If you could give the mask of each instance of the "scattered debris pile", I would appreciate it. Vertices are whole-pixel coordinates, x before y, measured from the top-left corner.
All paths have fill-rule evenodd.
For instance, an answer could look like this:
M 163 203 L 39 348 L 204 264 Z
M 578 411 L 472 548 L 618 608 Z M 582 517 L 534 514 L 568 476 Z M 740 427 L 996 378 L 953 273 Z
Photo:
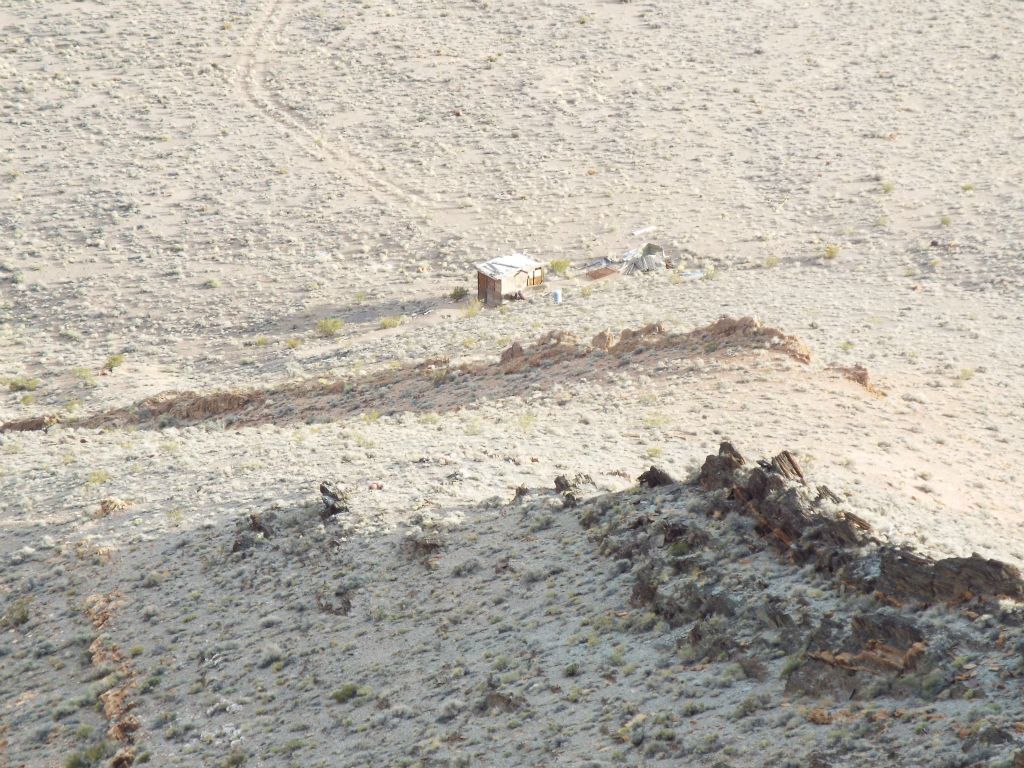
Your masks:
M 631 250 L 623 257 L 622 274 L 629 275 L 640 273 L 645 273 L 666 268 L 664 249 L 659 245 L 652 243 L 647 243 L 640 248 Z
M 626 275 L 642 274 L 669 267 L 664 248 L 656 243 L 648 242 L 642 246 L 631 249 L 620 257 L 603 257 L 587 263 L 585 269 L 589 278 L 593 280 L 619 273 Z

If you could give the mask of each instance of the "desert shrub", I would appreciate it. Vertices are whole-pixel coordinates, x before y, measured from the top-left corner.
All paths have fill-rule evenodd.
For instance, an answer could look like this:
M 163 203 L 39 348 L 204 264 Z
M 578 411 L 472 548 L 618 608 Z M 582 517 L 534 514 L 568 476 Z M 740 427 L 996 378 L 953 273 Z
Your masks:
M 337 335 L 343 326 L 343 321 L 337 318 L 323 318 L 316 323 L 315 330 L 317 335 L 323 338 L 331 338 Z
M 456 565 L 451 572 L 454 577 L 463 577 L 479 571 L 481 567 L 479 560 L 475 558 L 469 558 L 469 559 Z
M 469 293 L 468 289 L 463 286 L 458 286 L 452 290 L 448 297 L 455 302 L 459 302 L 467 297 Z
M 104 470 L 97 470 L 92 472 L 86 477 L 86 485 L 100 485 L 109 482 L 111 478 L 108 472 Z
M 768 706 L 770 703 L 770 697 L 765 693 L 759 693 L 755 694 L 751 694 L 742 700 L 732 713 L 732 719 L 740 719 Z
M 244 750 L 237 747 L 232 749 L 223 762 L 224 768 L 237 768 L 245 763 L 248 757 Z
M 803 665 L 805 658 L 802 653 L 798 653 L 792 655 L 787 658 L 780 673 L 780 677 L 786 678 Z
M 66 768 L 92 768 L 99 765 L 107 758 L 113 755 L 115 751 L 115 747 L 111 742 L 104 740 L 71 755 L 64 764 Z
M 331 698 L 338 703 L 345 703 L 350 701 L 359 695 L 359 689 L 355 684 L 349 683 L 336 690 L 331 694 Z
M 30 600 L 27 598 L 19 598 L 10 605 L 5 612 L 0 625 L 13 627 L 23 625 L 29 621 L 29 606 Z
M 15 377 L 8 380 L 8 387 L 11 392 L 32 391 L 36 390 L 41 382 L 37 379 L 22 377 Z
M 90 386 L 95 386 L 96 382 L 95 378 L 91 370 L 86 367 L 75 367 L 71 372 L 73 376 L 84 384 Z
M 556 259 L 549 262 L 549 267 L 557 276 L 565 276 L 571 266 L 571 261 L 567 259 Z
M 123 364 L 125 358 L 124 354 L 119 353 L 108 356 L 103 366 L 104 370 L 111 372 L 116 368 Z

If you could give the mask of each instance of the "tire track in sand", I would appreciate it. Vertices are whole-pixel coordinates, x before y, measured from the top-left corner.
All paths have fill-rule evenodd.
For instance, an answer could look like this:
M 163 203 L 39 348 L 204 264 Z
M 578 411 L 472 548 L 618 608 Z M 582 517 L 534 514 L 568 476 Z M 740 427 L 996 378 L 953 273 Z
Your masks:
M 350 181 L 354 178 L 359 181 L 366 192 L 377 196 L 379 202 L 389 202 L 399 208 L 411 206 L 428 210 L 443 210 L 441 206 L 373 171 L 365 161 L 343 148 L 326 140 L 313 124 L 296 114 L 267 88 L 264 80 L 270 53 L 277 47 L 277 40 L 298 5 L 286 0 L 269 0 L 258 13 L 246 36 L 235 72 L 235 86 L 241 98 L 266 117 L 285 128 L 291 144 L 317 159 L 325 162 L 336 173 Z

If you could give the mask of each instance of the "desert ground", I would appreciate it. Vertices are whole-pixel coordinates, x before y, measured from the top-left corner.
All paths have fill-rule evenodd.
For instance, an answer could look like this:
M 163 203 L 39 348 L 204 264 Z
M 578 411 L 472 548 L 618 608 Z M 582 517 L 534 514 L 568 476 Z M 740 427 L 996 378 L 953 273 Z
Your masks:
M 1017 589 L 1024 548 L 1024 2 L 841 3 L 489 0 L 17 1 L 0 10 L 0 766 L 703 766 L 1024 766 L 1024 590 Z M 477 304 L 474 263 L 517 250 L 552 265 L 544 284 L 497 308 Z M 912 550 L 929 573 L 999 561 L 999 584 L 963 578 L 947 591 L 935 574 L 917 592 L 866 566 Z M 590 281 L 585 264 L 652 242 L 663 246 L 671 268 Z M 722 441 L 738 448 L 744 463 L 710 481 Z M 667 485 L 637 480 L 652 464 L 670 476 Z M 328 509 L 321 482 L 344 497 Z

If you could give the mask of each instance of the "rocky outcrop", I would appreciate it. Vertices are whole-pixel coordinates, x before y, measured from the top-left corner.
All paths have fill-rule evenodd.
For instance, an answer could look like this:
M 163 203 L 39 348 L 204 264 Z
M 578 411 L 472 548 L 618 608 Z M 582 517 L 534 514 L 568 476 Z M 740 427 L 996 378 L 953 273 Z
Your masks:
M 839 580 L 866 593 L 877 592 L 891 599 L 924 603 L 971 600 L 975 598 L 1024 597 L 1024 584 L 1016 567 L 975 554 L 966 558 L 948 558 L 937 561 L 906 549 L 885 545 L 872 535 L 869 523 L 846 509 L 822 510 L 824 500 L 839 505 L 843 501 L 823 485 L 811 497 L 805 477 L 795 457 L 786 450 L 744 473 L 744 460 L 731 444 L 723 441 L 717 455 L 708 456 L 696 481 L 704 491 L 727 491 L 725 507 L 752 517 L 760 534 L 797 565 L 813 563 L 817 570 L 835 575 Z
M 736 449 L 728 442 L 722 442 L 717 455 L 709 455 L 702 466 L 697 482 L 705 491 L 713 491 L 728 487 L 734 484 L 736 471 L 745 465 L 745 461 Z
M 521 385 L 514 376 L 549 368 L 559 382 L 579 376 L 614 376 L 625 363 L 658 369 L 686 359 L 705 361 L 716 356 L 772 353 L 806 364 L 811 359 L 808 350 L 798 339 L 749 317 L 737 318 L 723 317 L 711 324 L 685 333 L 670 333 L 660 321 L 615 334 L 609 329 L 596 334 L 588 344 L 566 329 L 549 330 L 530 345 L 516 341 L 501 352 L 499 361 L 454 363 L 443 356 L 393 368 L 383 368 L 364 376 L 334 379 L 313 378 L 265 387 L 206 392 L 178 391 L 160 393 L 127 406 L 63 421 L 66 428 L 123 428 L 132 426 L 148 429 L 189 426 L 213 420 L 232 428 L 263 424 L 310 423 L 341 418 L 344 414 L 364 413 L 373 408 L 385 414 L 414 408 L 426 411 L 445 410 L 479 397 L 496 398 L 521 394 Z M 55 423 L 55 417 L 41 416 L 0 424 L 0 431 L 40 431 Z M 473 386 L 454 401 L 445 385 L 457 380 Z
M 673 484 L 675 482 L 669 474 L 663 470 L 652 465 L 648 470 L 643 473 L 638 477 L 638 481 L 641 486 L 651 488 Z
M 425 566 L 432 567 L 434 559 L 444 546 L 444 539 L 439 530 L 429 528 L 425 529 L 417 525 L 407 530 L 400 540 L 399 547 L 402 554 L 410 560 L 418 561 Z
M 977 556 L 936 560 L 880 542 L 867 522 L 843 506 L 843 500 L 823 486 L 810 486 L 795 456 L 786 451 L 752 466 L 726 441 L 716 454 L 709 456 L 691 485 L 640 482 L 658 490 L 657 502 L 598 497 L 579 505 L 580 524 L 593 531 L 602 552 L 633 575 L 632 602 L 647 607 L 677 633 L 678 655 L 694 664 L 727 660 L 751 669 L 783 654 L 791 659 L 784 670 L 786 694 L 833 697 L 837 701 L 885 696 L 930 700 L 940 696 L 968 696 L 970 690 L 956 670 L 956 654 L 987 647 L 993 636 L 982 626 L 970 625 L 969 618 L 999 613 L 996 597 L 1023 598 L 1024 586 L 1016 567 Z M 949 628 L 957 616 L 963 617 L 954 636 Z
M 525 355 L 522 345 L 518 342 L 514 342 L 513 344 L 502 352 L 500 359 L 500 364 L 504 366 L 508 365 L 521 358 Z
M 886 393 L 875 385 L 871 380 L 868 369 L 862 365 L 858 364 L 848 367 L 833 367 L 832 369 L 843 377 L 859 385 L 869 392 L 880 397 L 884 397 Z
M 593 480 L 589 474 L 578 473 L 570 479 L 567 475 L 558 475 L 555 480 L 555 490 L 563 497 L 563 507 L 568 508 L 576 506 L 585 495 L 585 489 L 596 487 Z M 520 496 L 517 490 L 517 499 Z
M 245 553 L 252 549 L 261 542 L 270 539 L 274 536 L 278 518 L 274 512 L 265 512 L 263 513 L 251 513 L 236 522 L 235 536 L 231 548 L 231 553 Z
M 60 423 L 61 419 L 57 414 L 45 415 L 10 421 L 0 424 L 0 432 L 40 431 L 48 428 L 56 424 Z
M 878 553 L 879 574 L 874 586 L 878 592 L 899 599 L 911 598 L 928 602 L 966 601 L 975 598 L 997 597 L 1024 598 L 1024 587 L 1019 570 L 1011 565 L 975 554 L 967 557 L 948 558 L 936 561 L 905 549 L 883 548 Z
M 332 482 L 325 481 L 320 484 L 319 489 L 323 503 L 323 508 L 320 513 L 321 520 L 326 522 L 340 515 L 345 516 L 350 513 L 350 501 L 348 493 Z

